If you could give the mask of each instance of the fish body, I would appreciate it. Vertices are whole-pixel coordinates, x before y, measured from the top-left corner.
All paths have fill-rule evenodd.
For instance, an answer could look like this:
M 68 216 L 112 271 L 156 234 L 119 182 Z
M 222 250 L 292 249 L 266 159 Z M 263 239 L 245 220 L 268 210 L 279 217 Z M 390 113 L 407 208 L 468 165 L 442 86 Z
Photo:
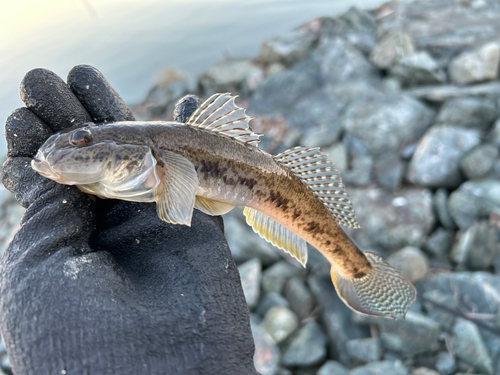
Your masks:
M 244 206 L 247 222 L 262 237 L 293 255 L 305 266 L 307 259 L 306 242 L 318 249 L 332 264 L 332 280 L 341 298 L 352 309 L 363 314 L 391 317 L 404 316 L 416 296 L 415 287 L 376 254 L 361 252 L 340 226 L 358 227 L 352 205 L 342 183 L 338 170 L 317 148 L 296 147 L 274 156 L 258 148 L 258 136 L 247 126 L 250 119 L 228 94 L 216 94 L 203 103 L 185 124 L 173 122 L 121 122 L 96 126 L 87 126 L 54 135 L 43 145 L 32 163 L 32 167 L 43 175 L 60 183 L 77 185 L 82 191 L 102 197 L 156 203 L 159 217 L 169 223 L 190 225 L 194 207 L 208 214 L 217 215 L 228 212 L 235 206 Z

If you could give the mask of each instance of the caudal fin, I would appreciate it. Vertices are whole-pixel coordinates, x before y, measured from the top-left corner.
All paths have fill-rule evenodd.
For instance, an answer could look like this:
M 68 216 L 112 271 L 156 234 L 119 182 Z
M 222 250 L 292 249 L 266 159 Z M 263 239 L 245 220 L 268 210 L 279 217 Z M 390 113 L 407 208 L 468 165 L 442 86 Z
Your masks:
M 416 290 L 409 280 L 404 277 L 378 255 L 370 252 L 364 252 L 372 267 L 369 272 L 364 276 L 359 278 L 346 279 L 341 276 L 332 268 L 331 273 L 332 280 L 338 294 L 345 304 L 353 310 L 362 314 L 374 316 L 381 316 L 395 319 L 399 317 L 404 318 L 412 303 L 416 298 Z

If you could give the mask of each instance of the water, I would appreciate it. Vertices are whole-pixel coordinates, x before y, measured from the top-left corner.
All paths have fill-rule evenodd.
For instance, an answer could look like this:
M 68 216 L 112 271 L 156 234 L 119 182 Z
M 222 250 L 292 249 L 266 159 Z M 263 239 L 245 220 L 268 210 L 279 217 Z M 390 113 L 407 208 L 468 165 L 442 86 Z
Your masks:
M 37 0 L 3 0 L 0 17 L 0 117 L 2 124 L 11 111 L 22 104 L 19 98 L 19 84 L 26 72 L 36 67 L 48 68 L 64 78 L 72 66 L 83 63 L 93 65 L 103 73 L 128 104 L 140 102 L 158 74 L 167 67 L 173 67 L 196 76 L 211 64 L 228 56 L 238 57 L 255 56 L 262 41 L 292 29 L 304 22 L 318 16 L 333 15 L 344 12 L 352 5 L 367 8 L 375 8 L 383 0 L 252 0 L 147 0 L 135 1 L 113 0 L 49 0 L 41 2 Z M 5 143 L 0 141 L 0 155 L 5 155 Z

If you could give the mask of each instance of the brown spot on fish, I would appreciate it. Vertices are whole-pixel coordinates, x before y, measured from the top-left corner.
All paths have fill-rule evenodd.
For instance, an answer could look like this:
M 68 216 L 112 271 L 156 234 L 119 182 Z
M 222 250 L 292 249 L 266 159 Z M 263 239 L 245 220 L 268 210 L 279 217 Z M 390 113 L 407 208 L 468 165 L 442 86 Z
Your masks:
M 125 167 L 127 171 L 131 172 L 139 163 L 136 161 L 130 161 L 132 162 L 128 163 L 126 167 Z
M 285 212 L 288 208 L 289 199 L 282 196 L 280 192 L 277 192 L 273 190 L 271 190 L 269 194 L 269 196 L 266 201 L 271 201 L 269 202 L 274 203 L 277 208 L 281 208 Z
M 292 214 L 293 220 L 297 220 L 298 217 L 302 215 L 302 211 L 298 209 L 294 209 L 293 216 Z

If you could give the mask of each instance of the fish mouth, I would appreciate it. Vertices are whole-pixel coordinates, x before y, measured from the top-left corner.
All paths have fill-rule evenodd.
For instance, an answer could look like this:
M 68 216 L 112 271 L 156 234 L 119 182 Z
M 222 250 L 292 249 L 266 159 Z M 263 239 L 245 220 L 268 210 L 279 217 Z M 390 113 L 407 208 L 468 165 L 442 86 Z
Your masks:
M 61 178 L 49 165 L 45 159 L 44 155 L 39 151 L 38 152 L 33 158 L 31 162 L 31 166 L 34 170 L 40 174 L 45 177 L 56 181 Z

